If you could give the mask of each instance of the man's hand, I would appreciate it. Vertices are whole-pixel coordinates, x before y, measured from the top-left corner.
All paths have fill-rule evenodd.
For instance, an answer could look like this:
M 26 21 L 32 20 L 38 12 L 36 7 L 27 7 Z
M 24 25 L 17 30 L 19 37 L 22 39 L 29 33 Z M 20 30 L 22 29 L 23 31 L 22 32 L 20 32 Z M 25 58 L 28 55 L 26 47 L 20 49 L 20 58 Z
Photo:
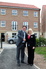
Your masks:
M 26 39 L 23 39 L 23 41 L 26 41 Z

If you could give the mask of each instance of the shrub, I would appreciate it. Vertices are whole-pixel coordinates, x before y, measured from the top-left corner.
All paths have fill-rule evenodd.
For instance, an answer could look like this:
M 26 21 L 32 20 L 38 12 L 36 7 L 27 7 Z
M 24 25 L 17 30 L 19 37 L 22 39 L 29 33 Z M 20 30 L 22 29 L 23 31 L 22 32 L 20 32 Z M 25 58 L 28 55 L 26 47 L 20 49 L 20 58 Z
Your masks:
M 38 38 L 40 39 L 36 39 L 36 46 L 46 46 L 46 38 L 40 37 Z
M 39 45 L 39 39 L 36 39 L 36 47 L 40 46 Z

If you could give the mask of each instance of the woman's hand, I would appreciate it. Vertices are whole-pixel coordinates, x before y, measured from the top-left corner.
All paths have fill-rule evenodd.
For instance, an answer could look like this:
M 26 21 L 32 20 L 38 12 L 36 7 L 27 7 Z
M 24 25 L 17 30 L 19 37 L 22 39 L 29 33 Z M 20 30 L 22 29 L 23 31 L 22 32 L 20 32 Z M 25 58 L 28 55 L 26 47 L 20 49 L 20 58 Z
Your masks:
M 26 41 L 26 39 L 23 39 L 23 41 Z
M 31 48 L 34 49 L 35 49 L 35 47 Z

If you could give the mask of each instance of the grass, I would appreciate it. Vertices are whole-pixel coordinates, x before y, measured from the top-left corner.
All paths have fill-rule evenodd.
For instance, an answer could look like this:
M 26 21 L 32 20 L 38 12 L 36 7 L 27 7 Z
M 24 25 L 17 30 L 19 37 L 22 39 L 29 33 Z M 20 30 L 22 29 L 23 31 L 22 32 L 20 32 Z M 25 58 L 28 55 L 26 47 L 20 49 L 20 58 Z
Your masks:
M 35 51 L 37 54 L 41 54 L 44 55 L 45 60 L 46 58 L 46 47 L 36 47 Z

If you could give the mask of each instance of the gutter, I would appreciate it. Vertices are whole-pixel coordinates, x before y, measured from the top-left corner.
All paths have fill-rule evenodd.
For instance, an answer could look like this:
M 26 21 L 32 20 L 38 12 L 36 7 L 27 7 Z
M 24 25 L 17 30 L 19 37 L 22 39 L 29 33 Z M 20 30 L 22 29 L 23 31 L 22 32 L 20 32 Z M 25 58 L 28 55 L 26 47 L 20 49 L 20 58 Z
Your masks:
M 26 9 L 36 10 L 40 10 L 41 9 L 33 8 L 21 7 L 10 6 L 6 6 L 0 5 L 0 7 L 11 8 L 15 8 Z

